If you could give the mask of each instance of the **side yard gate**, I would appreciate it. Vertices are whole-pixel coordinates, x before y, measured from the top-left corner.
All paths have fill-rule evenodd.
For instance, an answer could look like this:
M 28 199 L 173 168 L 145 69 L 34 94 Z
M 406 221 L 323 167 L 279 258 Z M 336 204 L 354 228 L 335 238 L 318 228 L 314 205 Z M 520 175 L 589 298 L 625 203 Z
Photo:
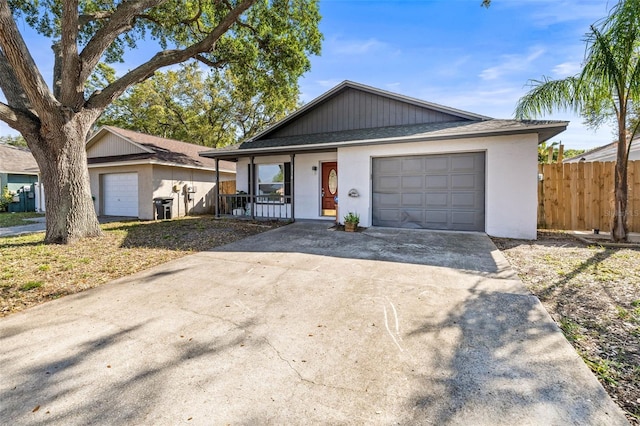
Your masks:
M 539 169 L 542 179 L 539 183 L 538 198 L 538 228 L 583 230 L 598 229 L 605 231 L 610 231 L 615 212 L 614 207 L 614 162 L 581 162 L 572 163 L 539 164 Z M 628 213 L 627 222 L 630 232 L 640 232 L 640 160 L 628 162 Z

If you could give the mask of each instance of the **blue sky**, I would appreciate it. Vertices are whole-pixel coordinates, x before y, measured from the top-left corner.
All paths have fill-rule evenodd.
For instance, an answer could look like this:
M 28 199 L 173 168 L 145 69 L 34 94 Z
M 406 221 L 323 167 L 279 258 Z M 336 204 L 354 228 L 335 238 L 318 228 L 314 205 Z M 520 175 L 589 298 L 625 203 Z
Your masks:
M 614 2 L 605 0 L 493 0 L 490 9 L 480 7 L 481 0 L 320 0 L 322 19 L 321 29 L 325 36 L 322 55 L 312 58 L 312 70 L 300 81 L 303 101 L 307 102 L 344 80 L 350 80 L 448 106 L 498 118 L 511 118 L 517 101 L 527 90 L 527 80 L 544 77 L 561 78 L 578 72 L 586 50 L 583 39 L 591 24 L 604 17 Z M 611 142 L 615 136 L 609 125 L 595 132 L 582 126 L 580 117 L 565 113 L 558 113 L 544 118 L 571 121 L 569 129 L 553 139 L 563 142 L 566 148 L 590 148 Z M 23 25 L 24 35 L 46 79 L 50 80 L 52 60 L 49 41 L 39 39 Z M 140 51 L 126 56 L 133 59 L 121 66 L 123 70 L 136 66 L 134 62 L 151 56 L 154 52 Z M 16 133 L 0 122 L 0 135 Z

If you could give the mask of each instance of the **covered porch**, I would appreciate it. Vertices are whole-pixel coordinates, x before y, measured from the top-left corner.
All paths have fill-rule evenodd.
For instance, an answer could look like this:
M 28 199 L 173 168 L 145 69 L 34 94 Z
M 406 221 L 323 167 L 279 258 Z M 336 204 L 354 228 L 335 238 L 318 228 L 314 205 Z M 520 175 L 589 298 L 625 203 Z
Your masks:
M 297 219 L 322 219 L 335 220 L 337 213 L 335 202 L 338 193 L 337 158 L 337 150 L 289 150 L 285 152 L 271 149 L 260 152 L 237 152 L 216 152 L 215 160 L 235 161 L 237 166 L 236 192 L 225 191 L 223 185 L 216 185 L 214 213 L 218 217 L 243 217 L 253 219 L 280 220 L 293 221 Z M 219 178 L 216 172 L 216 183 Z M 331 165 L 331 171 L 326 168 Z

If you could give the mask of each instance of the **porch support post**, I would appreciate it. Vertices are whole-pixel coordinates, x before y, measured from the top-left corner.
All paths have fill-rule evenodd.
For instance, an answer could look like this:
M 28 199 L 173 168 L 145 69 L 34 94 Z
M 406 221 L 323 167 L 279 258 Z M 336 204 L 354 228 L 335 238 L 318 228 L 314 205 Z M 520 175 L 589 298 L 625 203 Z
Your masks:
M 251 209 L 251 215 L 252 219 L 255 219 L 255 178 L 254 173 L 255 169 L 254 160 L 255 156 L 250 156 L 250 166 L 249 175 L 250 179 L 249 186 L 249 197 Z
M 290 178 L 290 182 L 291 204 L 291 221 L 295 221 L 295 189 L 294 185 L 295 167 L 295 155 L 293 152 L 290 156 L 291 167 Z
M 220 183 L 219 174 L 219 160 L 217 157 L 215 160 L 216 177 L 215 184 L 215 217 L 220 219 L 219 200 L 219 193 L 220 195 L 219 187 Z

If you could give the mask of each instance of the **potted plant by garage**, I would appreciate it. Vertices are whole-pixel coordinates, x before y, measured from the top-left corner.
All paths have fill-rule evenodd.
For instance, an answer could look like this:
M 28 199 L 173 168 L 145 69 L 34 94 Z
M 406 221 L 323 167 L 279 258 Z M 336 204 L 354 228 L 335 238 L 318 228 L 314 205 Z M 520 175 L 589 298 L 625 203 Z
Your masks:
M 349 212 L 344 218 L 344 224 L 346 233 L 347 232 L 355 232 L 359 223 L 360 219 L 358 214 L 353 212 Z

